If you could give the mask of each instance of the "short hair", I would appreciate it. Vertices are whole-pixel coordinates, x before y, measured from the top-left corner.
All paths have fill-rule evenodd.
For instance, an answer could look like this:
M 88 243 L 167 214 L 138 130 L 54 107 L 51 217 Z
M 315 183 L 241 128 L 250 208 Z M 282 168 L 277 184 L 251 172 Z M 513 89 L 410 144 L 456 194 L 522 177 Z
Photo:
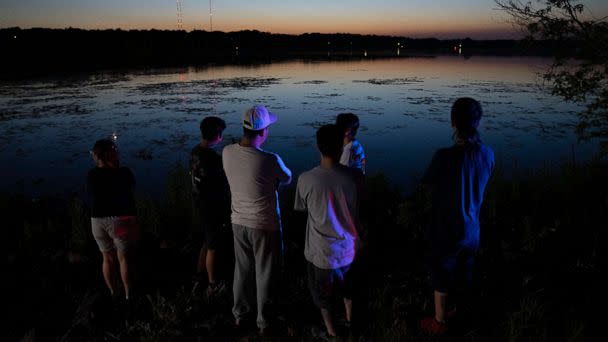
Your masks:
M 214 139 L 221 135 L 226 128 L 226 124 L 224 120 L 218 117 L 210 116 L 205 118 L 201 121 L 200 128 L 202 138 L 209 141 Z
M 101 139 L 97 140 L 93 147 L 92 151 L 98 159 L 100 159 L 103 163 L 107 164 L 111 164 L 117 167 L 119 166 L 118 148 L 115 142 L 111 139 Z
M 328 124 L 319 128 L 316 134 L 317 145 L 322 155 L 328 157 L 334 158 L 335 160 L 339 159 L 342 153 L 343 147 L 343 133 L 339 127 L 339 126 L 332 124 Z
M 251 139 L 253 139 L 257 137 L 258 136 L 262 136 L 263 134 L 264 129 L 258 130 L 253 130 L 243 127 L 243 135 L 248 138 Z
M 482 108 L 480 103 L 472 98 L 464 97 L 456 100 L 453 105 L 451 111 L 451 118 L 452 124 L 456 129 L 456 137 L 471 143 L 476 143 L 480 142 L 479 135 L 477 129 L 483 114 Z
M 359 127 L 359 120 L 358 116 L 352 113 L 342 113 L 337 116 L 336 120 L 336 124 L 342 131 L 342 136 L 349 128 L 351 131 L 351 136 L 355 136 Z

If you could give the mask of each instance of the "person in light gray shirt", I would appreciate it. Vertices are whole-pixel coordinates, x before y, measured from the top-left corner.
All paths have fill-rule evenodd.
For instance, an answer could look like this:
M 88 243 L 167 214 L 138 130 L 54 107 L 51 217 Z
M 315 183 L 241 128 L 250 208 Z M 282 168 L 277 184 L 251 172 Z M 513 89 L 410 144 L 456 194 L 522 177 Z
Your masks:
M 344 301 L 347 325 L 352 319 L 352 301 L 349 277 L 349 268 L 355 258 L 358 221 L 358 189 L 357 175 L 361 175 L 360 171 L 339 164 L 343 146 L 342 131 L 335 125 L 324 125 L 317 131 L 317 146 L 322 155 L 320 165 L 300 175 L 297 185 L 294 209 L 308 212 L 305 242 L 305 257 L 308 262 L 308 283 L 315 305 L 320 308 L 321 314 L 329 336 L 335 336 L 336 333 L 331 315 L 331 301 L 334 290 L 340 290 Z
M 257 297 L 257 323 L 260 333 L 265 333 L 272 318 L 272 312 L 276 302 L 277 284 L 281 253 L 281 229 L 280 210 L 278 202 L 278 186 L 291 183 L 291 173 L 278 155 L 261 149 L 269 134 L 269 126 L 277 121 L 277 117 L 260 104 L 245 111 L 243 118 L 244 134 L 240 142 L 225 147 L 223 151 L 223 165 L 231 192 L 231 217 L 234 235 L 235 265 L 233 290 L 234 298 L 233 313 L 236 325 L 240 326 L 256 305 Z

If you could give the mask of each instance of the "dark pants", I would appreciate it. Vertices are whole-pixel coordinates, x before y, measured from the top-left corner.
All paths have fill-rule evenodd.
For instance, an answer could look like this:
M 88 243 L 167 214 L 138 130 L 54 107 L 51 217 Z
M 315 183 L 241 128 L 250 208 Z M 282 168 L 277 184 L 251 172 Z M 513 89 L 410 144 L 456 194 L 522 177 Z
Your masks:
M 323 309 L 330 309 L 333 293 L 339 291 L 344 298 L 351 299 L 351 283 L 349 273 L 350 265 L 335 269 L 323 269 L 316 267 L 313 263 L 307 262 L 308 284 L 311 295 L 316 306 Z
M 446 293 L 457 291 L 468 291 L 472 285 L 473 277 L 473 270 L 475 262 L 475 252 L 468 250 L 461 250 L 452 254 L 441 256 L 431 256 L 429 261 L 432 285 L 434 290 L 439 292 Z

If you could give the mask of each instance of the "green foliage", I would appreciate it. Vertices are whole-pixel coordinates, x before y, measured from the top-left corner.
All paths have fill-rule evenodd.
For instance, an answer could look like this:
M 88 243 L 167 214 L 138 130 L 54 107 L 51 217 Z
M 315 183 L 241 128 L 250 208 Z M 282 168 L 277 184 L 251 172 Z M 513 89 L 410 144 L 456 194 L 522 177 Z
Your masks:
M 148 234 L 154 237 L 158 238 L 160 234 L 162 225 L 161 222 L 161 214 L 160 209 L 158 203 L 149 197 L 137 197 L 136 200 L 137 216 L 138 222 L 140 226 L 141 231 L 144 235 Z
M 147 295 L 146 298 L 151 309 L 151 318 L 144 321 L 138 320 L 130 329 L 129 334 L 133 337 L 143 342 L 150 342 L 173 341 L 178 339 L 184 335 L 183 323 L 188 317 L 192 308 L 192 301 L 193 297 L 192 293 L 182 290 L 175 294 L 175 298 L 165 297 L 158 293 L 154 295 Z
M 68 203 L 68 213 L 71 225 L 70 248 L 72 251 L 76 251 L 82 253 L 86 251 L 91 232 L 91 222 L 89 213 L 85 206 L 84 202 L 79 197 L 75 197 Z
M 547 341 L 547 327 L 541 323 L 546 315 L 545 308 L 540 299 L 536 296 L 527 296 L 522 298 L 518 307 L 507 315 L 505 340 L 510 342 L 527 341 Z
M 539 39 L 556 41 L 555 60 L 551 68 L 543 74 L 543 78 L 552 85 L 552 93 L 567 100 L 583 104 L 587 109 L 580 114 L 580 122 L 577 131 L 582 138 L 597 136 L 608 137 L 608 23 L 605 18 L 596 19 L 587 11 L 583 1 L 573 0 L 553 0 L 533 1 L 505 0 L 496 0 L 497 5 L 512 17 L 516 23 L 527 31 L 529 40 Z
M 170 211 L 172 211 L 178 216 L 184 213 L 189 213 L 192 209 L 192 205 L 191 182 L 188 170 L 179 163 L 176 163 L 169 171 L 167 181 L 166 201 Z
M 191 232 L 195 222 L 195 215 L 194 204 L 192 196 L 191 181 L 189 172 L 181 163 L 176 163 L 169 171 L 167 182 L 166 195 L 164 206 L 167 223 L 167 229 L 171 230 L 173 234 L 183 236 Z
M 404 200 L 399 204 L 399 209 L 397 217 L 397 224 L 402 227 L 403 230 L 409 232 L 411 235 L 411 239 L 420 241 L 424 239 L 425 223 L 430 214 L 431 202 L 430 193 L 424 189 L 418 189 L 411 197 Z
M 562 252 L 569 252 L 577 256 L 568 261 L 572 263 L 582 260 L 596 265 L 598 256 L 597 245 L 600 241 L 600 232 L 595 225 L 608 219 L 606 201 L 608 182 L 601 175 L 607 170 L 597 159 L 581 166 L 574 163 L 567 163 L 557 170 L 551 171 L 547 169 L 537 171 L 521 179 L 495 178 L 489 189 L 487 199 L 490 204 L 481 218 L 493 229 L 488 234 L 499 232 L 509 235 L 501 236 L 505 253 L 512 256 L 517 255 L 521 258 L 535 258 L 539 255 L 550 254 L 553 248 L 559 248 L 558 243 L 568 241 L 567 250 L 563 249 Z M 494 210 L 499 217 L 488 215 L 487 209 Z M 553 258 L 554 263 L 561 259 Z
M 136 197 L 136 204 L 138 216 L 138 220 L 143 233 L 155 238 L 165 238 L 167 234 L 173 238 L 177 235 L 183 237 L 189 234 L 196 225 L 199 219 L 197 210 L 194 210 L 191 192 L 190 178 L 187 169 L 183 167 L 180 163 L 176 163 L 168 172 L 166 186 L 166 191 L 161 201 L 156 200 L 146 195 Z
M 581 341 L 590 336 L 590 311 L 604 312 L 595 298 L 601 289 L 598 280 L 605 272 L 608 233 L 603 229 L 608 221 L 608 169 L 598 158 L 586 163 L 567 162 L 559 167 L 542 169 L 507 178 L 498 169 L 488 187 L 482 211 L 482 244 L 480 273 L 481 289 L 471 304 L 474 314 L 470 329 L 463 332 L 465 341 L 520 341 L 553 340 L 556 336 L 569 341 Z M 360 341 L 415 341 L 434 340 L 418 330 L 418 320 L 433 313 L 432 297 L 425 260 L 424 235 L 430 208 L 428 193 L 420 188 L 405 199 L 382 174 L 368 177 L 364 210 L 365 216 L 364 247 L 357 254 L 362 277 L 356 311 L 366 323 L 360 327 Z M 20 197 L 0 196 L 0 204 L 13 228 L 23 260 L 14 259 L 24 276 L 10 278 L 18 305 L 8 305 L 23 317 L 31 317 L 34 310 L 49 325 L 57 326 L 59 335 L 67 330 L 65 321 L 74 321 L 68 313 L 83 314 L 66 306 L 63 316 L 56 313 L 57 303 L 76 303 L 75 297 L 93 287 L 102 287 L 98 261 L 86 260 L 78 270 L 58 267 L 57 251 L 65 248 L 62 237 L 68 239 L 71 248 L 81 248 L 90 237 L 89 220 L 82 202 L 73 198 L 59 214 L 49 208 L 53 200 L 27 201 Z M 194 263 L 198 249 L 179 249 L 191 254 L 179 259 L 164 260 L 158 249 L 149 248 L 142 260 L 152 266 L 145 283 L 148 295 L 140 297 L 143 309 L 129 328 L 112 326 L 109 333 L 132 340 L 155 341 L 190 340 L 231 340 L 230 284 L 211 297 L 189 283 L 191 267 L 177 268 L 175 262 Z M 287 259 L 281 291 L 286 309 L 295 317 L 288 317 L 288 323 L 293 322 L 297 340 L 312 339 L 302 322 L 319 312 L 312 305 L 307 288 L 301 248 L 304 222 L 292 212 L 293 189 L 289 188 L 281 194 L 284 229 L 294 251 Z M 137 201 L 138 217 L 143 230 L 156 239 L 176 219 L 182 226 L 193 223 L 187 171 L 177 164 L 168 177 L 167 196 L 160 201 L 140 197 Z M 105 334 L 98 321 L 90 320 L 91 326 Z M 39 293 L 25 309 L 21 302 Z M 180 248 L 192 242 L 187 238 L 176 242 Z M 71 340 L 77 341 L 80 330 L 74 328 Z M 170 285 L 160 285 L 160 279 L 171 280 Z M 220 268 L 233 267 L 227 260 Z M 80 276 L 85 281 L 75 282 L 73 276 Z M 251 336 L 245 336 L 244 340 L 256 340 Z M 99 309 L 87 307 L 86 312 Z
M 430 312 L 432 305 L 431 298 L 428 294 L 426 279 L 423 277 L 417 277 L 411 274 L 402 274 L 385 278 L 385 285 L 375 290 L 371 296 L 373 300 L 369 305 L 373 319 L 368 333 L 371 340 L 386 341 L 419 341 L 432 340 L 430 336 L 425 336 L 417 329 L 417 322 L 420 312 Z

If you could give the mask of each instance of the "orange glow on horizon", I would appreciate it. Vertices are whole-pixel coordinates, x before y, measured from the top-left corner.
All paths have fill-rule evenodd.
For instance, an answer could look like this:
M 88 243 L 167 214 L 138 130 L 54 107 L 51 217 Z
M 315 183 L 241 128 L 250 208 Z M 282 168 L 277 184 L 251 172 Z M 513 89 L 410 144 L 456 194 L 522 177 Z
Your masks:
M 372 16 L 363 20 L 353 16 L 333 17 L 318 15 L 304 20 L 299 16 L 294 15 L 268 18 L 263 16 L 255 16 L 245 19 L 238 15 L 234 17 L 226 18 L 214 14 L 213 30 L 229 32 L 244 30 L 256 30 L 265 32 L 289 34 L 316 33 L 342 33 L 388 35 L 418 38 L 459 38 L 470 37 L 474 39 L 513 38 L 519 38 L 522 34 L 503 21 L 490 18 L 485 21 L 476 21 L 460 17 L 456 18 L 434 17 L 396 18 L 392 17 L 380 18 Z M 85 29 L 146 29 L 174 30 L 178 28 L 175 20 L 170 20 L 165 16 L 128 17 L 118 16 L 92 17 L 81 17 L 81 23 L 75 23 L 68 25 L 54 17 L 45 18 L 45 25 L 34 25 L 38 27 L 60 28 L 73 27 Z M 197 21 L 193 20 L 193 16 L 183 16 L 183 29 L 188 31 L 197 30 L 209 30 L 208 16 L 197 15 Z
M 417 38 L 453 38 L 494 39 L 522 38 L 521 30 L 512 26 L 511 17 L 503 11 L 498 10 L 492 0 L 455 1 L 451 0 L 412 0 L 408 1 L 390 0 L 377 2 L 358 0 L 343 2 L 312 0 L 301 2 L 278 0 L 264 0 L 254 1 L 233 0 L 229 1 L 212 1 L 213 13 L 213 29 L 219 31 L 257 30 L 266 32 L 292 34 L 313 33 L 343 33 L 389 35 Z M 145 29 L 175 30 L 182 26 L 186 31 L 210 29 L 209 8 L 211 2 L 178 0 L 168 1 L 150 1 L 136 0 L 116 2 L 87 0 L 71 1 L 22 0 L 0 4 L 0 27 L 38 27 L 59 28 L 74 27 L 86 29 Z M 597 19 L 608 15 L 608 6 L 605 0 L 585 0 L 586 15 L 592 15 Z

